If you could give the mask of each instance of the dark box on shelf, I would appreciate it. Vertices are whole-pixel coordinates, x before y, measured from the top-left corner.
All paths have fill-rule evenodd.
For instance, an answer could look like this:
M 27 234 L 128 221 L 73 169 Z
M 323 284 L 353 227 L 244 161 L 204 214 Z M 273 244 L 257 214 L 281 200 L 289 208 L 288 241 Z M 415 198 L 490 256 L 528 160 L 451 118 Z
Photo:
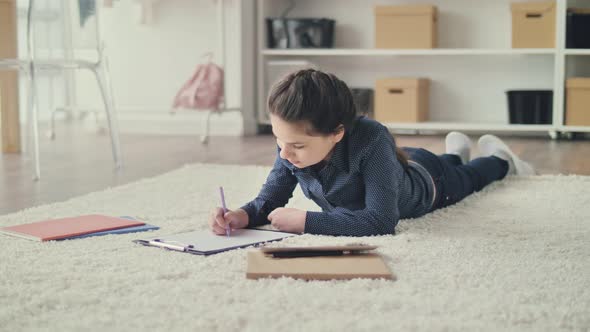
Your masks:
M 374 110 L 373 112 L 374 104 L 374 90 L 370 88 L 351 88 L 351 91 L 358 115 L 364 115 L 370 118 L 374 118 Z
M 510 124 L 552 124 L 553 96 L 553 90 L 513 90 L 507 92 L 508 101 L 509 119 Z
M 267 44 L 269 48 L 332 48 L 334 41 L 334 31 L 335 21 L 330 19 L 322 18 L 266 18 L 267 36 Z
M 569 8 L 567 14 L 566 27 L 567 31 L 566 36 L 566 48 L 590 48 L 590 8 Z

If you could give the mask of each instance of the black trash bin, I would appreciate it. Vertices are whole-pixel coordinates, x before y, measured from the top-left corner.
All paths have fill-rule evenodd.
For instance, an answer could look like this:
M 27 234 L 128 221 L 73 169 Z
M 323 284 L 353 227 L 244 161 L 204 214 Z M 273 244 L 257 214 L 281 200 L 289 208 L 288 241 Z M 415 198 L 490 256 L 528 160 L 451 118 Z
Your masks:
M 568 9 L 566 23 L 566 48 L 590 48 L 590 9 L 582 9 L 572 8 Z
M 357 109 L 357 115 L 364 115 L 370 118 L 373 118 L 373 110 L 374 90 L 370 88 L 351 88 L 351 91 L 355 105 Z
M 321 18 L 266 18 L 268 48 L 332 48 L 334 40 L 334 29 L 335 21 L 331 19 Z
M 510 124 L 552 124 L 553 97 L 553 90 L 513 90 L 507 92 L 508 101 L 509 119 Z

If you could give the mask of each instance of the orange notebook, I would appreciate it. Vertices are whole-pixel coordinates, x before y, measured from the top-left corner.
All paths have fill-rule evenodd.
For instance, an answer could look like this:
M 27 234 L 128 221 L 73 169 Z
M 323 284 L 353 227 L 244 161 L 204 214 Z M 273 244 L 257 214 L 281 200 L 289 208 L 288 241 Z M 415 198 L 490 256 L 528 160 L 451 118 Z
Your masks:
M 144 225 L 145 223 L 139 221 L 102 215 L 85 215 L 81 216 L 49 220 L 8 227 L 0 228 L 0 233 L 11 235 L 37 241 L 45 241 L 65 239 L 71 237 L 98 232 L 124 228 Z

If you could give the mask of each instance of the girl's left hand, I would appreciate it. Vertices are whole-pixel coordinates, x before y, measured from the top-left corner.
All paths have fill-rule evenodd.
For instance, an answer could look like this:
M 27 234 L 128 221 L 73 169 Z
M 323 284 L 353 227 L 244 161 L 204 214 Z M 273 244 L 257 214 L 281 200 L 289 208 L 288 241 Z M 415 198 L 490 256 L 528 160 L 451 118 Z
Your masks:
M 271 223 L 273 227 L 280 231 L 295 233 L 303 233 L 304 231 L 307 211 L 291 208 L 277 208 L 268 215 L 268 219 Z

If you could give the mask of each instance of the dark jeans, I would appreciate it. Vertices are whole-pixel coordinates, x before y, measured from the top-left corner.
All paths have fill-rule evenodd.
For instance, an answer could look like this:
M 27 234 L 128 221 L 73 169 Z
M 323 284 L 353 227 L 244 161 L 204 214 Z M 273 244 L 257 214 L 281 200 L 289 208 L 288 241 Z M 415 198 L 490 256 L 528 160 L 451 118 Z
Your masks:
M 409 154 L 409 159 L 416 162 L 424 167 L 431 175 L 434 181 L 436 190 L 436 197 L 432 210 L 442 208 L 456 203 L 472 193 L 479 191 L 492 182 L 498 180 L 502 179 L 506 176 L 508 169 L 508 162 L 494 156 L 477 158 L 463 165 L 459 156 L 451 154 L 445 154 L 438 156 L 424 149 L 418 148 L 401 148 Z

